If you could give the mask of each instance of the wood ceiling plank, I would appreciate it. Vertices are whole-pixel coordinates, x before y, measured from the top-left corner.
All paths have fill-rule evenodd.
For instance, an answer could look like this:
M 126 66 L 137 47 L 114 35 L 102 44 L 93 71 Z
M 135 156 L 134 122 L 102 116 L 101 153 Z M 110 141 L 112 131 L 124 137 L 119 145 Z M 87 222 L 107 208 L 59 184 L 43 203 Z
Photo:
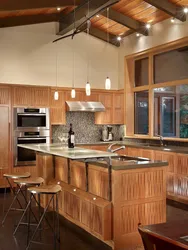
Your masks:
M 60 6 L 65 7 L 74 5 L 74 0 L 27 0 L 29 1 L 23 0 L 1 0 L 0 11 L 4 11 L 23 10 L 31 9 L 44 8 L 52 8 Z M 75 0 L 75 5 L 77 5 L 77 6 L 81 4 L 82 0 Z
M 165 12 L 169 15 L 176 18 L 177 19 L 181 20 L 179 21 L 184 21 L 186 20 L 186 16 L 183 12 L 181 6 L 179 9 L 176 7 L 178 6 L 171 2 L 170 2 L 167 0 L 143 0 L 146 2 Z
M 33 24 L 42 23 L 58 21 L 59 19 L 59 13 L 57 14 L 48 14 L 46 15 L 42 14 L 38 15 L 22 16 L 14 16 L 5 18 L 1 18 L 0 21 L 0 28 L 6 27 L 10 27 L 17 26 Z
M 170 17 L 169 16 L 169 15 L 159 10 L 154 11 L 156 12 L 151 13 L 151 14 L 146 16 L 142 18 L 143 22 L 150 23 L 154 24 L 164 20 Z

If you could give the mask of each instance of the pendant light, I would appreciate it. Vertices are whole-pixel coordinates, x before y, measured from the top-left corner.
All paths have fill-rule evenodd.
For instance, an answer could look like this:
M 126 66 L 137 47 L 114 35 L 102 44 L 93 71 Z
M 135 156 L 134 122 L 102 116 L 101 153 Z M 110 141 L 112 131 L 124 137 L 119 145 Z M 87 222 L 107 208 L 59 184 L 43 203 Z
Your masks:
M 108 30 L 109 26 L 109 8 L 107 8 L 107 47 L 108 49 L 109 38 L 109 34 Z M 108 75 L 105 82 L 105 88 L 106 90 L 110 90 L 111 88 L 111 81 Z
M 89 31 L 91 23 L 91 21 L 89 20 L 87 20 L 87 81 L 85 89 L 86 91 L 86 96 L 90 96 L 91 94 L 91 87 L 89 81 L 89 73 L 90 63 L 89 59 L 90 61 L 89 54 Z M 89 0 L 88 2 L 88 18 L 89 16 Z
M 73 58 L 72 63 L 73 61 L 72 69 L 73 67 L 72 72 L 72 83 L 71 98 L 73 98 L 73 100 L 76 96 L 75 83 L 74 79 L 75 75 L 75 58 L 74 43 L 74 39 L 72 36 L 72 44 L 73 42 L 72 46 L 73 54 Z M 75 16 L 75 0 L 74 1 L 74 30 L 76 29 Z
M 57 90 L 57 84 L 58 78 L 57 80 L 58 76 L 58 63 L 57 62 L 58 58 L 57 55 L 58 57 L 57 52 L 57 44 L 56 46 L 56 89 L 54 93 L 54 100 L 56 100 L 56 102 L 59 98 L 59 94 Z

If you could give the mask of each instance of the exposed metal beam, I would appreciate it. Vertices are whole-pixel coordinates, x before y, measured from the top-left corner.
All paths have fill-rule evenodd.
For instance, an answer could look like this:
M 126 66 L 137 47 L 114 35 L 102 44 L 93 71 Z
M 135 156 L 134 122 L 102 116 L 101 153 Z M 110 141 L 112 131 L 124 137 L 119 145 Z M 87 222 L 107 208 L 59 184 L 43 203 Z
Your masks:
M 23 10 L 30 9 L 43 8 L 53 8 L 58 6 L 62 6 L 61 7 L 74 5 L 74 0 L 1 0 L 0 9 L 0 11 L 4 11 Z M 78 5 L 83 1 L 81 0 L 75 0 L 75 5 L 79 6 Z
M 89 32 L 89 34 L 93 36 L 106 42 L 108 42 L 113 45 L 117 47 L 121 46 L 120 45 L 120 42 L 117 40 L 117 36 L 113 35 L 109 33 L 108 35 L 109 37 L 109 42 L 107 38 L 107 33 L 97 28 L 95 28 L 91 26 Z
M 148 3 L 165 12 L 171 16 L 177 19 L 178 19 L 183 22 L 184 21 L 186 21 L 186 16 L 184 12 L 183 11 L 183 7 L 179 7 L 173 3 L 167 0 L 143 0 Z
M 0 19 L 0 28 L 6 27 L 10 27 L 17 26 L 33 24 L 42 23 L 58 21 L 59 19 L 60 14 L 59 13 L 57 14 L 49 14 L 45 15 L 43 14 L 38 15 L 22 16 L 18 16 L 8 17 Z
M 148 35 L 148 31 L 143 23 L 122 14 L 121 13 L 114 10 L 110 8 L 109 11 L 109 19 L 110 19 L 116 22 L 133 30 L 146 36 Z M 101 14 L 104 16 L 107 17 L 107 13 L 105 12 Z
M 84 0 L 83 0 L 81 4 L 76 8 L 75 13 L 76 18 L 75 22 L 75 26 L 78 27 L 83 24 L 86 20 L 91 18 L 98 13 L 103 11 L 108 7 L 120 1 L 118 0 L 90 0 L 89 3 L 89 17 L 88 14 L 88 1 Z M 60 20 L 59 31 L 58 35 L 64 35 L 70 31 L 74 29 L 74 11 L 73 11 L 67 15 Z

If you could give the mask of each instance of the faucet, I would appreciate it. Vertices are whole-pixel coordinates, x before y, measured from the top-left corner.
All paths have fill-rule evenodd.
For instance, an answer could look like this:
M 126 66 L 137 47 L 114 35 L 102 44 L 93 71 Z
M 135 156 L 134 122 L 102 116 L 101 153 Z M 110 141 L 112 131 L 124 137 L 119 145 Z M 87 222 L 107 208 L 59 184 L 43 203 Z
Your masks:
M 107 149 L 107 152 L 116 153 L 114 152 L 118 151 L 122 149 L 125 149 L 125 146 L 122 146 L 115 149 L 112 149 L 113 146 L 117 144 L 115 143 L 111 144 Z
M 164 139 L 162 135 L 155 135 L 160 138 L 160 145 L 163 146 L 164 146 Z

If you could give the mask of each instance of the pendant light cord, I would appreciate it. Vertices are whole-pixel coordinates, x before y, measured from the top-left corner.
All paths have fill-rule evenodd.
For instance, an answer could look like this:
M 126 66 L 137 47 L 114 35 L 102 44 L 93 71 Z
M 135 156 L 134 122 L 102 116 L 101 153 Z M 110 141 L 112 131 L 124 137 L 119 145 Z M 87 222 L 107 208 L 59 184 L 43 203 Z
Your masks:
M 90 62 L 89 47 L 89 33 L 90 25 L 90 21 L 88 18 L 87 22 L 87 83 L 89 83 L 89 74 Z M 89 6 L 90 8 L 89 4 L 89 0 L 88 3 L 88 16 L 89 18 Z
M 109 6 L 107 9 L 107 51 L 108 49 L 109 45 L 108 47 L 109 43 Z M 109 76 L 109 71 L 108 74 Z
M 73 72 L 72 81 L 72 86 L 73 90 L 75 87 L 75 83 L 74 79 L 75 75 L 75 50 L 74 41 L 74 37 L 72 37 L 73 47 L 72 45 L 73 50 L 72 57 L 73 55 L 73 60 L 72 58 L 73 63 L 72 68 L 73 66 L 72 74 Z M 74 1 L 74 32 L 76 29 L 76 23 L 75 8 L 76 10 L 75 0 Z
M 57 88 L 58 74 L 58 60 L 57 47 L 57 42 L 56 44 L 56 90 L 57 92 Z

